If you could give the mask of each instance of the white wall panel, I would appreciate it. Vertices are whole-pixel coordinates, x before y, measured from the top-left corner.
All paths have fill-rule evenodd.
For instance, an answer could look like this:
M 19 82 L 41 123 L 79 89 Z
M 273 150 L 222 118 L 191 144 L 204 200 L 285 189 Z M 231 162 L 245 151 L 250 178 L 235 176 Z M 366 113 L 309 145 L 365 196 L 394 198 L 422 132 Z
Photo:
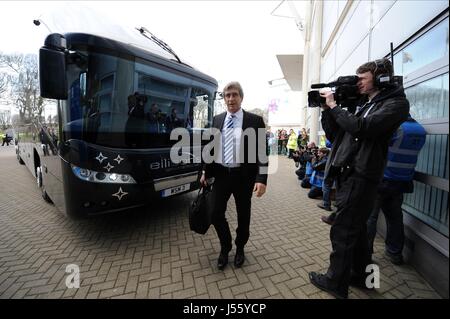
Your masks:
M 336 74 L 334 74 L 333 79 L 337 78 L 338 76 L 349 75 L 354 75 L 358 67 L 364 63 L 368 62 L 369 40 L 368 34 L 365 39 L 361 43 L 352 53 L 346 61 L 337 69 Z
M 371 50 L 370 55 L 370 59 L 377 59 L 389 53 L 390 49 L 390 42 L 393 42 L 395 47 L 399 45 L 411 36 L 443 10 L 448 8 L 448 1 L 397 1 L 373 29 Z
M 331 47 L 328 52 L 328 53 L 322 61 L 320 76 L 320 82 L 329 82 L 330 78 L 334 75 L 336 67 L 335 62 L 336 56 L 336 52 L 335 47 Z
M 331 0 L 331 1 L 328 0 L 323 2 L 323 14 L 322 37 L 322 46 L 320 47 L 324 48 L 324 47 L 328 41 L 332 32 L 333 31 L 338 19 L 338 2 L 336 1 Z
M 309 83 L 314 83 L 319 80 L 319 76 L 318 72 L 321 67 L 322 69 L 321 60 L 321 54 L 320 56 L 321 48 L 321 35 L 318 31 L 312 33 L 311 40 L 311 52 L 314 52 L 310 56 L 310 70 L 314 70 L 309 73 Z M 312 23 L 316 27 L 315 30 L 319 30 L 321 28 L 316 26 L 321 22 L 320 16 L 314 15 Z
M 371 2 L 367 1 L 361 1 L 353 11 L 353 13 L 344 22 L 342 30 L 339 32 L 339 36 L 336 43 L 336 67 L 339 68 L 360 43 L 362 39 L 366 37 L 370 28 L 370 18 Z
M 373 25 L 376 25 L 385 14 L 393 5 L 396 1 L 394 0 L 385 0 L 381 1 L 374 1 L 372 5 L 373 7 L 372 20 L 373 18 Z

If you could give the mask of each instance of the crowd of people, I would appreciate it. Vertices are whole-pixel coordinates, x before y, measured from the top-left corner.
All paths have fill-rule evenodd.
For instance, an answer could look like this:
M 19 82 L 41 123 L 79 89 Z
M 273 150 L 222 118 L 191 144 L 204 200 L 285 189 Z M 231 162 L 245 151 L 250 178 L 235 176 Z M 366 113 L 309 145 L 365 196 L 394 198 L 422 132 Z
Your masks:
M 267 147 L 267 155 L 285 155 L 292 159 L 295 151 L 301 146 L 305 147 L 309 141 L 309 135 L 306 129 L 302 128 L 301 130 L 296 133 L 293 129 L 289 129 L 289 133 L 283 128 L 276 130 L 276 132 L 272 132 L 269 127 L 266 133 Z
M 403 263 L 404 230 L 402 205 L 403 201 L 403 194 L 413 192 L 413 178 L 419 152 L 425 143 L 426 133 L 423 127 L 409 115 L 409 104 L 400 86 L 384 86 L 377 81 L 381 75 L 392 78 L 392 67 L 390 61 L 384 59 L 366 63 L 356 70 L 359 77 L 358 89 L 367 99 L 353 114 L 337 105 L 331 92 L 320 93 L 327 101 L 322 106 L 321 119 L 326 138 L 326 147 L 317 147 L 314 142 L 306 142 L 306 146 L 297 143 L 296 150 L 288 153 L 295 162 L 295 172 L 302 188 L 309 189 L 308 198 L 322 200 L 317 206 L 331 213 L 321 216 L 322 221 L 331 226 L 330 235 L 332 249 L 328 271 L 323 274 L 310 271 L 309 278 L 314 285 L 338 298 L 347 298 L 350 284 L 365 289 L 374 289 L 367 282 L 366 266 L 373 264 L 374 241 L 379 213 L 383 212 L 386 220 L 385 255 L 393 264 L 399 265 Z M 289 147 L 289 137 L 286 145 Z
M 425 143 L 426 133 L 423 127 L 409 115 L 409 104 L 402 87 L 393 81 L 392 63 L 387 58 L 362 64 L 356 71 L 358 78 L 358 90 L 362 98 L 356 110 L 349 110 L 336 103 L 333 91 L 323 90 L 319 93 L 324 100 L 321 105 L 321 123 L 327 142 L 319 147 L 310 139 L 305 128 L 299 131 L 281 129 L 274 133 L 267 129 L 266 135 L 268 148 L 267 155 L 283 155 L 294 160 L 296 169 L 295 173 L 302 188 L 308 189 L 308 198 L 322 200 L 316 205 L 330 214 L 321 216 L 323 222 L 331 226 L 330 235 L 332 246 L 329 269 L 324 273 L 310 272 L 309 279 L 314 285 L 338 298 L 347 298 L 350 284 L 365 289 L 374 289 L 367 282 L 367 266 L 373 264 L 374 241 L 379 213 L 383 212 L 386 221 L 385 256 L 394 264 L 399 265 L 403 263 L 403 248 L 405 239 L 402 206 L 404 193 L 413 193 L 413 179 L 419 152 Z

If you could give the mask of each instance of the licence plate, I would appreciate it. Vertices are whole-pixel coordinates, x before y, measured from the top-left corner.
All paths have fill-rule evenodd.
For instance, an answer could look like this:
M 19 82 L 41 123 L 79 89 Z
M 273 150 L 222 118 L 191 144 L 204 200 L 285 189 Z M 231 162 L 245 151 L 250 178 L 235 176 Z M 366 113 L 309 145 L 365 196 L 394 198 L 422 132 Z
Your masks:
M 161 195 L 162 197 L 166 197 L 174 195 L 178 193 L 186 191 L 190 189 L 190 185 L 189 183 L 187 184 L 181 185 L 167 189 L 161 191 Z

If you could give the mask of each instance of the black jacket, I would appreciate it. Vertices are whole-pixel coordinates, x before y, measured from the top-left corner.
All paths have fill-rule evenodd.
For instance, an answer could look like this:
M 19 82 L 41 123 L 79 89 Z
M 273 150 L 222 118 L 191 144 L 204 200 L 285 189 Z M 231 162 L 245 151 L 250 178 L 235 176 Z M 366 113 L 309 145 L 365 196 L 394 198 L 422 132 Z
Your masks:
M 401 123 L 407 119 L 409 111 L 409 103 L 404 93 L 403 87 L 398 87 L 391 89 L 384 89 L 368 104 L 358 112 L 352 114 L 338 107 L 323 111 L 321 121 L 328 140 L 332 142 L 332 148 L 325 172 L 325 176 L 342 168 L 349 168 L 358 174 L 377 183 L 381 180 L 386 161 L 389 141 Z M 367 117 L 363 116 L 368 112 Z M 331 169 L 336 167 L 339 169 Z
M 319 160 L 318 160 L 313 164 L 312 165 L 312 169 L 318 171 L 324 171 L 324 170 L 326 167 L 326 165 L 328 158 L 326 155 L 325 157 Z
M 240 167 L 248 173 L 249 178 L 253 179 L 257 182 L 267 184 L 267 171 L 268 163 L 266 151 L 265 125 L 262 117 L 249 112 L 243 111 L 243 117 L 242 130 L 244 131 L 248 128 L 253 128 L 256 132 L 256 140 L 263 143 L 263 151 L 259 151 L 258 144 L 256 147 L 256 154 L 249 154 L 248 140 L 249 139 L 243 136 L 243 140 L 241 140 L 241 147 L 244 147 L 244 159 Z M 217 129 L 222 130 L 227 112 L 224 112 L 214 117 L 212 127 Z M 204 166 L 206 178 L 215 177 L 219 163 L 211 163 Z M 256 159 L 256 164 L 251 160 L 254 155 Z M 260 138 L 259 133 L 264 135 Z

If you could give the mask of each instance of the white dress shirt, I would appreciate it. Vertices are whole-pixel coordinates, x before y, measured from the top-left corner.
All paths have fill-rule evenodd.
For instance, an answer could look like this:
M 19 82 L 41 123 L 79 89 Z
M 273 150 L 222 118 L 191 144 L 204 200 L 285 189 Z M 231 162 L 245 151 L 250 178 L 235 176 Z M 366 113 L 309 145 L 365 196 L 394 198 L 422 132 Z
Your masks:
M 233 130 L 234 132 L 233 137 L 234 135 L 234 144 L 235 150 L 234 152 L 235 156 L 232 163 L 227 164 L 223 163 L 223 146 L 225 142 L 225 134 L 223 134 L 223 127 L 222 130 L 222 134 L 220 144 L 220 153 L 218 157 L 219 161 L 223 166 L 228 167 L 240 167 L 240 149 L 242 132 L 243 118 L 243 111 L 241 107 L 237 112 L 233 114 L 228 111 L 225 117 L 224 124 L 225 125 L 232 114 L 235 115 Z

